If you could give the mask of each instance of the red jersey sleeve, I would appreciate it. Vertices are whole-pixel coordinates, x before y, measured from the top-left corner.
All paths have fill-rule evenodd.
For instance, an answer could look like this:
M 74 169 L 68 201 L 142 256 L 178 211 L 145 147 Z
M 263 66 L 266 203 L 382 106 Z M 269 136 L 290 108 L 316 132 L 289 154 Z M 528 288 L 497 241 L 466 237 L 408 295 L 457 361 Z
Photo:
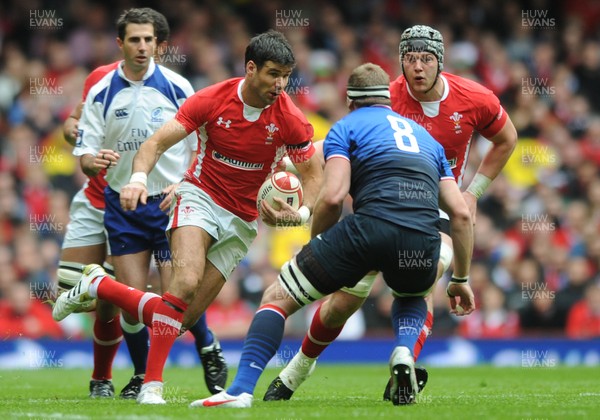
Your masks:
M 286 123 L 286 131 L 284 141 L 286 145 L 287 153 L 293 163 L 299 163 L 304 162 L 311 158 L 315 152 L 314 147 L 312 143 L 312 139 L 314 135 L 314 130 L 312 126 L 301 111 L 294 105 L 288 97 L 286 97 L 284 112 Z
M 475 127 L 478 133 L 488 139 L 496 135 L 504 126 L 508 117 L 506 112 L 501 105 L 499 100 L 495 94 L 489 90 L 485 96 L 482 95 L 482 102 L 477 108 L 479 115 L 477 120 L 481 123 Z
M 178 122 L 183 125 L 188 134 L 200 127 L 209 120 L 210 115 L 210 111 L 213 107 L 214 103 L 214 99 L 202 95 L 202 91 L 199 91 L 187 99 L 180 108 L 175 117 Z

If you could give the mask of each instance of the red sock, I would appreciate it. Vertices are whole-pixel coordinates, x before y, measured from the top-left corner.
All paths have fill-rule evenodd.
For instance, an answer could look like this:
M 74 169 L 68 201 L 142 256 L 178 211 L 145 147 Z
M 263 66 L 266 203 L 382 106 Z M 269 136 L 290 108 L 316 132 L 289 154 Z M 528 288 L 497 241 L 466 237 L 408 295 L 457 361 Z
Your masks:
M 302 351 L 308 358 L 316 358 L 327 348 L 329 344 L 335 340 L 343 329 L 343 325 L 336 328 L 329 328 L 324 325 L 321 320 L 320 317 L 321 306 L 319 306 L 312 320 L 308 333 L 306 334 L 302 343 Z
M 182 300 L 166 292 L 156 306 L 152 317 L 149 353 L 148 354 L 148 363 L 144 383 L 155 381 L 163 382 L 162 374 L 168 355 L 176 339 L 179 335 L 181 330 L 183 318 L 183 313 L 187 308 L 188 305 Z
M 97 380 L 110 380 L 112 377 L 112 367 L 113 361 L 123 337 L 119 320 L 119 314 L 116 317 L 108 321 L 102 321 L 96 318 L 93 328 L 94 338 L 93 348 L 94 354 L 94 369 L 92 375 L 92 379 Z
M 96 287 L 96 293 L 98 298 L 105 300 L 119 307 L 127 312 L 137 320 L 148 326 L 152 325 L 152 315 L 156 306 L 160 301 L 160 296 L 156 294 L 141 291 L 113 280 L 108 276 L 104 276 L 106 277 L 94 279 L 92 285 Z M 140 320 L 140 312 L 143 316 Z
M 433 322 L 433 313 L 428 311 L 426 319 L 423 327 L 413 350 L 414 359 L 416 361 L 420 353 L 427 338 L 430 334 L 432 328 Z

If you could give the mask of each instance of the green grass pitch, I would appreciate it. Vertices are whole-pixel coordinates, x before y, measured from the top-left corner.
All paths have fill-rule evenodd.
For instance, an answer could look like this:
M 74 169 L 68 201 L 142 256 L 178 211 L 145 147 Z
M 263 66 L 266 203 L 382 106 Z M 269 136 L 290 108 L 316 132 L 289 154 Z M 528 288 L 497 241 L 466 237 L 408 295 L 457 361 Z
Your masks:
M 165 406 L 139 406 L 134 401 L 110 400 L 92 400 L 87 397 L 89 370 L 51 369 L 27 371 L 8 370 L 0 372 L 0 419 L 26 418 L 43 419 L 226 419 L 295 420 L 316 418 L 325 419 L 366 419 L 381 418 L 440 419 L 444 418 L 459 419 L 484 418 L 489 419 L 600 418 L 600 367 L 506 368 L 484 366 L 464 368 L 429 368 L 429 381 L 417 404 L 409 406 L 395 406 L 381 399 L 387 375 L 387 365 L 330 365 L 322 364 L 290 401 L 274 402 L 263 402 L 262 397 L 268 385 L 279 370 L 267 369 L 258 384 L 253 407 L 249 409 L 189 409 L 188 404 L 195 399 L 207 396 L 201 369 L 168 368 L 165 373 L 165 397 L 169 403 Z M 113 380 L 117 394 L 126 383 L 131 371 L 120 370 L 115 372 Z M 230 382 L 236 370 L 230 369 Z

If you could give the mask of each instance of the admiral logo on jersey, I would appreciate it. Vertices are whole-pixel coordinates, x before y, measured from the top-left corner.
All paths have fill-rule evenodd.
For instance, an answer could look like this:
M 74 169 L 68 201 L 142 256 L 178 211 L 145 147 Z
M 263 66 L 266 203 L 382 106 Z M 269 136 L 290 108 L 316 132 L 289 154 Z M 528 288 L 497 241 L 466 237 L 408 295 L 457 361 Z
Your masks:
M 266 144 L 271 144 L 273 141 L 273 137 L 276 131 L 279 131 L 279 128 L 273 123 L 271 123 L 265 127 L 268 133 L 265 143 Z

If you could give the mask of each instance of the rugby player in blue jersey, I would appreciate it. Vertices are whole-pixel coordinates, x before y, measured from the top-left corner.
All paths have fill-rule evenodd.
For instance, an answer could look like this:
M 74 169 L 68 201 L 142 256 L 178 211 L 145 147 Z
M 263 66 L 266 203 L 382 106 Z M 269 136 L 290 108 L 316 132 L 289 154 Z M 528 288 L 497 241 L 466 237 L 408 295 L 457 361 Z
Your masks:
M 343 287 L 352 287 L 371 271 L 380 271 L 394 295 L 392 310 L 395 344 L 389 363 L 392 378 L 391 399 L 395 405 L 414 403 L 418 389 L 412 352 L 427 314 L 427 307 L 424 298 L 444 271 L 439 261 L 441 244 L 438 206 L 449 214 L 454 251 L 454 272 L 449 295 L 452 311 L 470 314 L 475 308 L 473 293 L 467 282 L 473 245 L 473 231 L 471 214 L 450 169 L 443 149 L 424 128 L 392 111 L 391 107 L 388 75 L 378 66 L 369 63 L 355 68 L 349 79 L 347 96 L 351 113 L 333 126 L 324 143 L 325 180 L 315 206 L 311 231 L 312 240 L 291 260 L 282 267 L 279 280 L 267 289 L 248 332 L 236 377 L 228 389 L 211 397 L 193 402 L 192 407 L 251 407 L 256 383 L 267 363 L 275 354 L 282 340 L 286 318 L 301 308 Z M 338 222 L 346 194 L 352 195 L 354 213 Z

